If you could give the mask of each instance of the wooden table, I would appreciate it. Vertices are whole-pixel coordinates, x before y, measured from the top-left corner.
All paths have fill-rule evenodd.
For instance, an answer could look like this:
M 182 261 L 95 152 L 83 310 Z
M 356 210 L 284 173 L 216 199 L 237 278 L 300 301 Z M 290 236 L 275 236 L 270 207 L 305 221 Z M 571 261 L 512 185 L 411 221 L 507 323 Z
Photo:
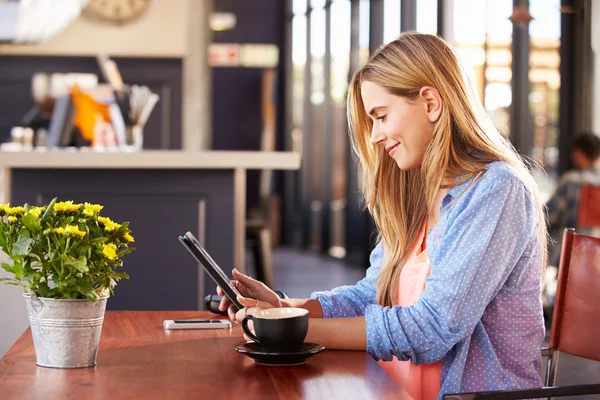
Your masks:
M 0 396 L 3 400 L 18 399 L 189 399 L 295 399 L 390 399 L 399 397 L 401 389 L 369 355 L 363 352 L 327 350 L 308 359 L 304 366 L 268 367 L 257 365 L 249 358 L 235 351 L 234 346 L 243 342 L 240 326 L 235 325 L 233 329 L 163 331 L 162 324 L 163 319 L 192 318 L 215 318 L 210 312 L 140 311 L 107 311 L 105 319 L 96 368 L 68 369 L 39 368 L 35 363 L 35 356 L 30 329 L 26 331 L 0 361 Z

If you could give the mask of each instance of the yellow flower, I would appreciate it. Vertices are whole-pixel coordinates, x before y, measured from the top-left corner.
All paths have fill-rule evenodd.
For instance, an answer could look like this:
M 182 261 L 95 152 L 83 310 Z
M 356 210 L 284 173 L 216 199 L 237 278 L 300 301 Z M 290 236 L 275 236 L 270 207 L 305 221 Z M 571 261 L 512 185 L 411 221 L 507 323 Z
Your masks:
M 107 232 L 111 232 L 117 230 L 121 227 L 121 225 L 112 221 L 111 218 L 98 216 L 98 222 L 102 224 Z
M 0 204 L 0 211 L 6 213 L 7 213 L 8 209 L 10 208 L 10 204 L 8 203 L 4 204 Z
M 25 210 L 24 207 L 20 206 L 15 206 L 17 207 L 10 207 L 6 209 L 6 212 L 8 215 L 23 214 Z
M 128 233 L 127 233 L 122 237 L 126 240 L 124 241 L 130 242 L 130 243 L 135 241 L 133 237 Z
M 68 226 L 64 228 L 65 232 L 66 233 L 72 236 L 79 236 L 80 238 L 84 237 L 86 233 L 85 232 L 80 230 L 77 226 L 69 225 Z
M 104 256 L 110 260 L 113 260 L 117 258 L 117 256 L 116 249 L 117 249 L 116 245 L 111 243 L 111 244 L 106 245 L 102 244 L 102 251 Z
M 86 233 L 86 232 L 82 231 L 76 226 L 71 225 L 67 225 L 67 226 L 63 228 L 63 227 L 54 228 L 53 231 L 58 234 L 60 235 L 73 236 L 84 237 Z
M 8 219 L 8 221 L 12 223 L 17 221 L 17 218 L 14 216 L 10 216 L 6 219 Z
M 60 212 L 75 212 L 79 211 L 82 205 L 80 204 L 73 204 L 73 203 L 72 199 L 68 201 L 55 203 L 54 207 L 55 211 Z
M 83 210 L 84 215 L 91 217 L 97 214 L 103 209 L 103 205 L 93 204 L 85 202 L 84 205 L 84 212 Z
M 45 207 L 33 207 L 29 209 L 28 213 L 32 215 L 37 218 L 39 218 L 42 212 L 44 211 Z

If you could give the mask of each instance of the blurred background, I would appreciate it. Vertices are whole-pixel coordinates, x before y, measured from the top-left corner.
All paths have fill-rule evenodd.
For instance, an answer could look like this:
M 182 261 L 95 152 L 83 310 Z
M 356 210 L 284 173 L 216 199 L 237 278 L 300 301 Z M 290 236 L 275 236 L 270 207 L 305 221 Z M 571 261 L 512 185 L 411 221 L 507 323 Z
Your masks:
M 115 0 L 0 0 L 0 163 L 5 152 L 33 152 L 56 148 L 116 153 L 128 158 L 149 151 L 272 151 L 301 153 L 301 169 L 290 171 L 257 169 L 246 172 L 246 265 L 249 272 L 259 276 L 266 267 L 273 276 L 272 286 L 294 296 L 309 296 L 311 291 L 352 283 L 363 277 L 375 237 L 373 224 L 362 210 L 357 168 L 348 143 L 345 100 L 349 78 L 365 62 L 371 52 L 404 32 L 413 30 L 440 35 L 457 49 L 485 106 L 498 128 L 509 137 L 521 154 L 537 162 L 534 173 L 545 200 L 550 197 L 561 174 L 571 168 L 571 141 L 582 130 L 600 132 L 600 113 L 594 112 L 600 99 L 600 62 L 596 62 L 599 42 L 600 5 L 589 0 Z M 0 356 L 17 336 L 13 331 L 0 333 Z M 14 331 L 23 332 L 24 311 L 19 308 L 3 318 L 20 321 Z M 18 298 L 16 289 L 0 287 L 0 301 Z

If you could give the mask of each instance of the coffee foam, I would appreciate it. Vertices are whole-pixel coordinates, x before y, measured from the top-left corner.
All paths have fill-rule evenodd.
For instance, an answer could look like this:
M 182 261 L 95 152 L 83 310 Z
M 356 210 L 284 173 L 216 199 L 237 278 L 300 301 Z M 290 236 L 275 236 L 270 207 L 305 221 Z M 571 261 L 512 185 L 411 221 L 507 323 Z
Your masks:
M 273 308 L 269 309 L 264 309 L 257 312 L 254 315 L 255 318 L 268 319 L 280 319 L 297 317 L 302 316 L 308 314 L 308 310 L 301 308 Z

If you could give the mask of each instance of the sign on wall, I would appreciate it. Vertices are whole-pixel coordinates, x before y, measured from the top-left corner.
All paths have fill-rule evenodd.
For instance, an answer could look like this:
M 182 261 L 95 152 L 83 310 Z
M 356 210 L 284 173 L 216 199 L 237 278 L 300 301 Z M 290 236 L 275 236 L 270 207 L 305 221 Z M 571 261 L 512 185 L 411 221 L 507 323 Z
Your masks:
M 271 68 L 278 66 L 279 56 L 279 50 L 277 46 L 272 44 L 247 44 L 225 43 L 211 43 L 208 49 L 208 62 L 211 67 L 238 67 L 261 68 Z

